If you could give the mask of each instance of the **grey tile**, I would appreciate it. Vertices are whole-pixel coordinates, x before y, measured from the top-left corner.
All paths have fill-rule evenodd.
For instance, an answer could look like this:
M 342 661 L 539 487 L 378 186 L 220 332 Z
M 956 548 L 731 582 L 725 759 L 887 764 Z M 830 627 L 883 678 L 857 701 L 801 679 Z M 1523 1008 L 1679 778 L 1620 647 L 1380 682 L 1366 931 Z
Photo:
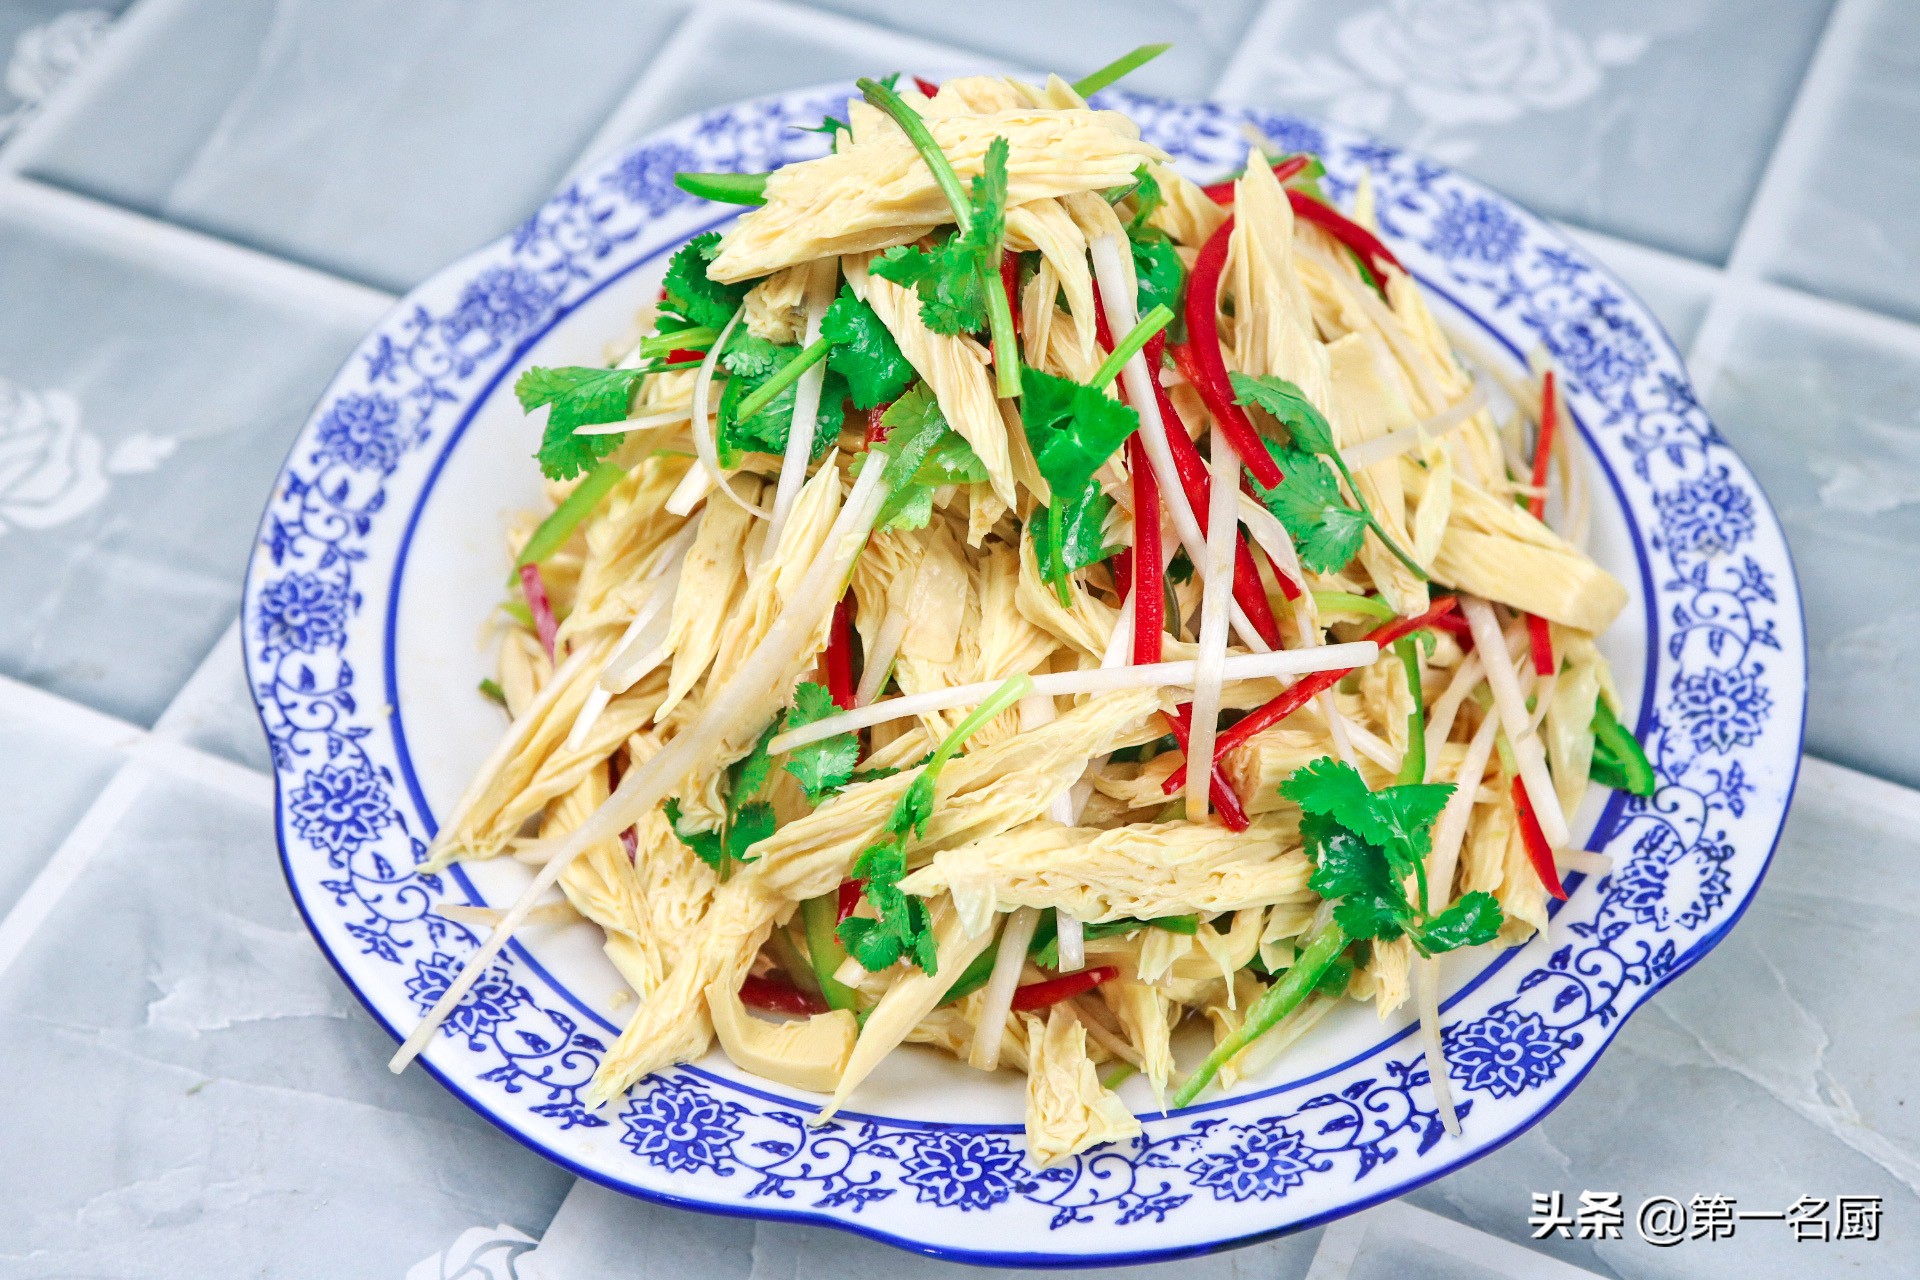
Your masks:
M 358 325 L 306 315 L 297 301 L 203 281 L 158 263 L 151 251 L 79 240 L 0 214 L 0 271 L 9 304 L 0 310 L 0 527 L 0 590 L 15 606 L 0 613 L 0 670 L 128 720 L 149 724 L 200 661 L 237 608 L 240 576 L 265 497 L 295 428 L 357 337 Z
M 38 140 L 25 159 L 29 171 L 63 184 L 388 288 L 405 288 L 455 256 L 504 232 L 540 203 L 685 9 L 685 0 L 551 0 L 534 8 L 504 0 L 424 0 L 399 6 L 379 0 L 194 0 L 178 5 L 112 81 Z
M 0 777 L 7 780 L 6 824 L 0 831 L 0 917 L 12 907 L 112 775 L 122 757 L 110 746 L 63 731 L 38 718 L 30 719 L 11 712 L 0 712 Z
M 1794 555 L 1805 606 L 1811 674 L 1807 745 L 1810 752 L 1912 785 L 1920 784 L 1920 686 L 1895 676 L 1920 660 L 1920 578 L 1912 564 L 1920 533 L 1920 344 L 1899 350 L 1795 320 L 1762 315 L 1740 324 L 1708 405 L 1718 425 L 1756 471 L 1783 522 Z
M 17 1100 L 6 1121 L 6 1149 L 50 1158 L 0 1161 L 0 1271 L 24 1262 L 31 1275 L 396 1276 L 476 1222 L 506 1221 L 538 1234 L 565 1192 L 568 1176 L 500 1134 L 417 1071 L 396 1079 L 384 1069 L 391 1044 L 342 987 L 296 917 L 280 876 L 268 814 L 173 781 L 153 780 L 0 983 L 0 1066 Z
M 0 6 L 0 52 L 5 56 L 4 75 L 0 75 L 0 141 L 17 131 L 99 45 L 115 17 L 126 8 L 130 0 L 114 0 L 79 7 L 68 0 L 15 0 Z
M 1194 98 L 1207 97 L 1259 5 L 1255 0 L 1068 0 L 1039 5 L 1026 0 L 978 0 L 974 3 L 901 5 L 880 0 L 812 0 L 816 7 L 834 10 L 964 48 L 980 50 L 1021 69 L 1079 77 L 1140 44 L 1173 42 L 1174 48 L 1127 79 L 1127 85 L 1142 92 Z
M 1741 0 L 1634 0 L 1583 6 L 1524 3 L 1464 6 L 1409 0 L 1360 8 L 1327 0 L 1304 0 L 1284 23 L 1267 32 L 1273 44 L 1250 52 L 1233 89 L 1252 102 L 1338 117 L 1455 164 L 1545 213 L 1710 261 L 1724 260 L 1824 23 L 1829 0 L 1767 4 L 1763 17 Z
M 1769 269 L 1774 278 L 1839 298 L 1920 320 L 1920 221 L 1912 213 L 1920 188 L 1912 161 L 1912 140 L 1920 126 L 1920 11 L 1904 3 L 1872 6 L 1857 62 L 1846 69 L 1838 108 L 1812 150 L 1812 161 L 1796 191 L 1779 254 Z
M 1725 942 L 1631 1019 L 1583 1083 L 1537 1127 L 1481 1161 L 1413 1195 L 1414 1203 L 1600 1273 L 1633 1279 L 1915 1274 L 1920 1265 L 1920 1122 L 1906 1105 L 1920 1038 L 1920 996 L 1889 962 L 1912 933 L 1920 878 L 1913 842 L 1920 797 L 1828 767 L 1809 765 L 1774 864 L 1749 911 Z M 1731 1196 L 1741 1210 L 1782 1211 L 1801 1197 L 1882 1196 L 1886 1213 L 1879 1242 L 1793 1243 L 1790 1229 L 1778 1221 L 1740 1222 L 1732 1239 L 1656 1248 L 1637 1239 L 1632 1215 L 1647 1197 Z M 1561 1190 L 1570 1209 L 1582 1190 L 1620 1192 L 1629 1217 L 1622 1241 L 1530 1240 L 1530 1193 Z

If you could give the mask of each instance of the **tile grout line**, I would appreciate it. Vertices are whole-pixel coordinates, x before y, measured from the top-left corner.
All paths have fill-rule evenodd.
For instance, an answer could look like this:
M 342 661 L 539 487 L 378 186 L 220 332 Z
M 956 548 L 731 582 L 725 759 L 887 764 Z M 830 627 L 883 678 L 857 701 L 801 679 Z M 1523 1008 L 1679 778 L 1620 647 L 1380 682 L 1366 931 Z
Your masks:
M 287 259 L 32 178 L 0 171 L 0 209 L 37 222 L 51 234 L 72 237 L 77 229 L 111 248 L 144 255 L 144 265 L 174 265 L 197 272 L 196 278 L 239 287 L 271 302 L 284 304 L 290 299 L 320 309 L 325 315 L 353 325 L 370 326 L 396 304 L 397 296 Z
M 1687 355 L 1697 397 L 1708 398 L 1725 362 L 1737 326 L 1749 303 L 1759 294 L 1768 257 L 1778 248 L 1821 135 L 1836 108 L 1847 72 L 1857 60 L 1869 21 L 1875 14 L 1880 0 L 1838 0 L 1826 23 L 1729 252 L 1726 267 Z
M 119 768 L 10 909 L 0 919 L 0 976 L 4 976 L 40 927 L 81 876 L 94 855 L 144 790 L 151 774 L 143 764 L 131 758 Z

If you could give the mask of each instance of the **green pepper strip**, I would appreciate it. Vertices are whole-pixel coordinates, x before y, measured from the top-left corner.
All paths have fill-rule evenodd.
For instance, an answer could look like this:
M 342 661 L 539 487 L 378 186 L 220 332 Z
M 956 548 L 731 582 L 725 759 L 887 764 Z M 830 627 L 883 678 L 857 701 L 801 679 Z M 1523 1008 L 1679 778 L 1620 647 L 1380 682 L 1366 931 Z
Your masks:
M 808 369 L 826 358 L 833 344 L 828 338 L 820 338 L 803 350 L 742 400 L 734 410 L 733 422 L 746 422 L 760 412 Z
M 1099 366 L 1088 384 L 1096 389 L 1103 389 L 1119 375 L 1127 362 L 1174 319 L 1173 312 L 1162 303 L 1142 317 Z
M 1073 91 L 1084 99 L 1116 82 L 1141 66 L 1155 59 L 1172 47 L 1171 43 L 1158 43 L 1141 46 L 1073 83 Z
M 1424 783 L 1426 764 L 1424 699 L 1417 643 L 1411 635 L 1395 641 L 1394 648 L 1404 667 L 1413 704 L 1408 716 L 1407 729 L 1408 743 L 1397 779 L 1399 784 Z
M 965 235 L 972 227 L 972 210 L 959 178 L 922 117 L 890 87 L 864 77 L 855 82 L 868 103 L 884 112 L 900 126 L 929 168 L 951 207 L 958 231 Z M 1017 341 L 1014 331 L 1010 300 L 998 265 L 1000 254 L 996 249 L 993 269 L 983 273 L 983 284 L 986 290 L 997 394 L 1002 399 L 1017 398 L 1021 392 Z
M 481 694 L 494 701 L 503 707 L 507 706 L 503 689 L 496 681 L 490 678 L 484 678 L 479 682 L 478 689 Z
M 585 517 L 593 511 L 612 488 L 628 474 L 626 468 L 609 460 L 598 464 L 540 524 L 526 542 L 509 576 L 510 588 L 518 583 L 520 566 L 541 563 L 566 544 Z
M 674 176 L 675 184 L 692 195 L 717 202 L 747 205 L 765 204 L 765 185 L 769 175 L 765 173 L 740 173 L 684 172 Z
M 1390 604 L 1379 597 L 1361 595 L 1340 591 L 1314 590 L 1311 594 L 1318 610 L 1326 612 L 1346 612 L 1376 618 L 1382 621 L 1391 621 L 1399 616 Z
M 834 976 L 848 956 L 836 935 L 838 890 L 802 902 L 802 913 L 811 964 L 823 997 L 832 1009 L 856 1009 L 856 994 L 854 989 L 841 982 Z
M 1657 778 L 1649 760 L 1639 742 L 1620 722 L 1604 698 L 1597 699 L 1593 725 L 1597 746 L 1606 750 L 1610 764 L 1617 766 L 1622 785 L 1617 788 L 1642 797 L 1652 796 L 1657 786 Z
M 1187 1107 L 1212 1082 L 1219 1070 L 1303 1002 L 1350 941 L 1344 931 L 1330 920 L 1299 955 L 1295 962 L 1248 1010 L 1244 1024 L 1217 1047 L 1175 1093 L 1172 1102 L 1175 1107 Z

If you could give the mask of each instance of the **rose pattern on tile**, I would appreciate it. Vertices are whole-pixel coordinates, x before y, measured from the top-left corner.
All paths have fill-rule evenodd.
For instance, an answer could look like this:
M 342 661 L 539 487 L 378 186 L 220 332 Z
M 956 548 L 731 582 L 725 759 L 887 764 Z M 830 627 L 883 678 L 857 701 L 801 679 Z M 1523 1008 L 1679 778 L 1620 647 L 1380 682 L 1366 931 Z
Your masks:
M 73 395 L 61 390 L 33 391 L 0 376 L 0 536 L 12 529 L 43 530 L 66 524 L 99 506 L 110 489 L 110 477 L 151 472 L 174 452 L 174 441 L 137 432 L 109 449 L 82 425 L 81 405 Z
M 91 54 L 112 24 L 113 15 L 99 8 L 81 8 L 64 12 L 49 21 L 23 31 L 16 40 L 1 82 L 17 104 L 0 117 L 0 142 L 26 122 Z
M 1601 88 L 1605 69 L 1636 62 L 1650 42 L 1642 33 L 1607 32 L 1589 41 L 1560 25 L 1546 0 L 1391 0 L 1385 5 L 1365 9 L 1342 20 L 1332 37 L 1335 52 L 1295 55 L 1284 42 L 1263 68 L 1279 96 L 1314 106 L 1342 124 L 1383 131 L 1402 105 L 1420 122 L 1408 145 L 1455 164 L 1478 150 L 1471 127 L 1509 123 L 1533 112 L 1560 110 L 1587 99 Z
M 1577 418 L 1604 458 L 1642 534 L 1648 593 L 1650 712 L 1639 726 L 1660 778 L 1656 795 L 1617 807 L 1604 843 L 1619 855 L 1616 871 L 1576 891 L 1555 919 L 1551 956 L 1510 953 L 1483 991 L 1459 997 L 1444 1031 L 1462 1114 L 1522 1125 L 1587 1065 L 1621 1015 L 1712 942 L 1730 904 L 1751 892 L 1783 805 L 1777 781 L 1761 806 L 1755 782 L 1797 757 L 1798 708 L 1774 693 L 1797 618 L 1781 540 L 1744 470 L 1690 395 L 1678 358 L 1636 305 L 1555 232 L 1438 165 L 1332 125 L 1110 92 L 1104 96 L 1199 177 L 1239 166 L 1249 124 L 1273 138 L 1320 140 L 1336 194 L 1371 178 L 1382 230 L 1435 288 L 1463 301 L 1515 350 L 1539 342 L 1563 369 Z M 402 991 L 401 1018 L 428 1008 L 480 940 L 435 910 L 459 875 L 419 876 L 425 820 L 401 779 L 409 769 L 382 717 L 360 708 L 349 649 L 377 666 L 385 621 L 358 590 L 375 530 L 408 517 L 389 491 L 412 496 L 462 409 L 563 311 L 627 263 L 666 251 L 714 217 L 670 187 L 670 168 L 758 169 L 820 151 L 820 137 L 791 128 L 840 105 L 840 95 L 795 95 L 720 111 L 673 128 L 569 186 L 434 304 L 416 299 L 371 338 L 322 403 L 265 518 L 248 596 L 248 656 L 283 789 L 282 836 L 293 878 L 320 936 L 377 1001 Z M 1014 1126 L 955 1126 L 843 1116 L 814 1128 L 806 1109 L 691 1066 L 643 1080 L 614 1113 L 587 1113 L 578 1098 L 605 1050 L 573 1011 L 585 1010 L 510 946 L 442 1030 L 471 1057 L 433 1059 L 461 1090 L 538 1146 L 571 1128 L 612 1134 L 599 1174 L 642 1193 L 656 1174 L 716 1205 L 792 1202 L 816 1216 L 856 1224 L 863 1206 L 887 1199 L 959 1221 L 993 1214 L 1040 1215 L 1046 1230 L 1131 1225 L 1136 1237 L 1196 1204 L 1286 1204 L 1331 1184 L 1397 1189 L 1448 1167 L 1425 1065 L 1381 1047 L 1335 1070 L 1309 1098 L 1285 1087 L 1145 1120 L 1141 1136 L 1041 1170 L 1025 1162 Z

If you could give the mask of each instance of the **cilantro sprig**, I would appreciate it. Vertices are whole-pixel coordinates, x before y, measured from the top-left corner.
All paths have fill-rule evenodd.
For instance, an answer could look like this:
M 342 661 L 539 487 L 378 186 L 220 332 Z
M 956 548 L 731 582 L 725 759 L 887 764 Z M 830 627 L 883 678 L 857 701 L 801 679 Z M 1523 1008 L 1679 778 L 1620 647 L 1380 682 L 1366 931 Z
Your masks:
M 1395 542 L 1359 496 L 1360 491 L 1333 438 L 1331 426 L 1295 383 L 1276 376 L 1252 376 L 1234 371 L 1230 378 L 1239 404 L 1265 409 L 1287 428 L 1292 440 L 1291 448 L 1268 440 L 1268 448 L 1285 477 L 1279 485 L 1264 489 L 1255 482 L 1255 493 L 1297 541 L 1303 565 L 1317 572 L 1334 572 L 1344 567 L 1360 549 L 1368 530 L 1421 582 L 1429 581 L 1429 574 Z M 1355 497 L 1350 505 L 1332 475 L 1313 458 L 1317 456 L 1330 461 Z
M 735 865 L 756 861 L 748 849 L 773 834 L 776 824 L 772 805 L 758 798 L 772 772 L 767 747 L 777 728 L 770 722 L 746 757 L 728 767 L 726 812 L 720 829 L 703 831 L 691 829 L 684 820 L 683 810 L 677 799 L 669 799 L 663 807 L 675 836 L 725 881 Z
M 852 780 L 860 751 L 859 739 L 854 732 L 845 732 L 786 752 L 781 765 L 800 783 L 809 800 L 817 804 L 824 796 L 845 786 Z M 788 732 L 839 714 L 840 710 L 825 686 L 809 681 L 797 686 L 794 706 L 788 711 L 782 725 L 782 732 Z
M 850 286 L 843 285 L 840 293 L 824 315 L 821 327 L 822 337 L 834 344 L 828 356 L 829 366 L 844 378 L 856 409 L 869 410 L 896 399 L 914 381 L 916 374 L 891 334 L 872 307 L 854 294 Z
M 956 230 L 946 241 L 930 250 L 900 245 L 872 263 L 872 272 L 918 292 L 923 320 L 934 332 L 952 335 L 990 329 L 998 393 L 1002 399 L 1021 394 L 1020 365 L 1010 303 L 999 269 L 1008 194 L 1009 143 L 998 137 L 987 147 L 981 173 L 972 180 L 970 192 L 963 192 L 959 178 L 922 117 L 890 87 L 867 78 L 856 82 L 868 102 L 896 121 L 926 163 L 953 211 Z
M 1439 913 L 1428 911 L 1423 862 L 1431 847 L 1432 827 L 1454 789 L 1449 784 L 1408 784 L 1370 790 L 1356 768 L 1326 756 L 1297 771 L 1280 787 L 1280 794 L 1302 808 L 1301 835 L 1314 868 L 1308 886 L 1333 906 L 1332 917 L 1308 942 L 1291 965 L 1250 1008 L 1241 1028 L 1221 1042 L 1174 1096 L 1174 1106 L 1188 1106 L 1226 1064 L 1319 989 L 1353 941 L 1388 941 L 1404 936 L 1425 956 L 1492 941 L 1503 921 L 1499 906 L 1490 893 L 1470 892 Z M 1409 898 L 1404 885 L 1410 875 L 1419 885 L 1418 902 Z
M 1028 675 L 1007 679 L 943 740 L 901 796 L 887 818 L 883 840 L 865 849 L 853 865 L 852 876 L 865 881 L 863 895 L 875 910 L 875 918 L 851 917 L 840 924 L 836 934 L 849 953 L 872 973 L 907 958 L 931 976 L 938 968 L 930 917 L 925 902 L 898 888 L 907 871 L 906 850 L 910 840 L 924 835 L 934 807 L 936 782 L 941 771 L 972 734 L 1031 692 L 1034 683 Z
M 874 465 L 875 455 L 886 469 L 884 483 L 888 495 L 882 507 L 879 522 L 890 529 L 922 529 L 931 518 L 933 491 L 947 484 L 979 483 L 987 479 L 985 467 L 963 437 L 949 425 L 930 388 L 922 382 L 894 402 L 881 417 L 884 438 L 873 443 L 862 465 Z

